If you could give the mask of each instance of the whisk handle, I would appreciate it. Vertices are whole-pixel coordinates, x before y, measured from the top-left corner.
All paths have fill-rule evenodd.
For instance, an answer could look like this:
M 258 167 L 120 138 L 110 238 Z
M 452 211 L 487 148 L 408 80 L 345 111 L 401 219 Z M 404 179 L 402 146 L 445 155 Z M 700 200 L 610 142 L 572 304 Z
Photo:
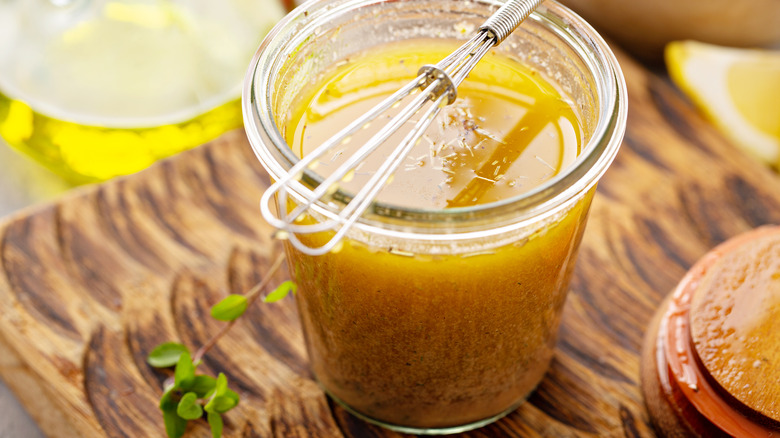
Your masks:
M 522 21 L 529 16 L 531 12 L 537 8 L 544 0 L 509 0 L 479 28 L 489 32 L 496 39 L 495 46 L 500 43 L 519 26 Z

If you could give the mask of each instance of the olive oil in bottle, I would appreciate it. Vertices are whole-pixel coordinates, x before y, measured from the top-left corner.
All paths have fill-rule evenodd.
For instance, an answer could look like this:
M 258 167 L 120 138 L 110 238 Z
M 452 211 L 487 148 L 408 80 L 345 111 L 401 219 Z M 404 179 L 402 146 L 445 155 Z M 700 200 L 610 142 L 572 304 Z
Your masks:
M 246 66 L 264 34 L 285 12 L 279 0 L 252 1 L 244 0 L 174 2 L 164 0 L 32 0 L 0 2 L 0 135 L 10 144 L 75 183 L 98 181 L 140 170 L 160 159 L 211 140 L 224 132 L 241 126 L 242 118 L 238 97 Z

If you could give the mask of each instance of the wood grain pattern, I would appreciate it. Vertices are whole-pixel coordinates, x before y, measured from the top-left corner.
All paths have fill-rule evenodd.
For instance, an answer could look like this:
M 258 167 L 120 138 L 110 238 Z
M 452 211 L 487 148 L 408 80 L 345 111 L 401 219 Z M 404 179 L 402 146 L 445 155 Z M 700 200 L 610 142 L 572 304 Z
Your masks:
M 212 143 L 177 156 L 136 175 L 78 191 L 53 204 L 41 206 L 6 219 L 0 229 L 0 374 L 50 437 L 163 437 L 162 419 L 156 405 L 165 375 L 145 365 L 146 354 L 160 342 L 177 339 L 194 348 L 203 344 L 221 325 L 207 316 L 209 307 L 227 293 L 244 291 L 264 275 L 277 246 L 258 213 L 258 200 L 268 180 L 240 132 L 231 133 Z M 527 403 L 501 421 L 461 436 L 565 437 L 594 436 L 644 437 L 653 435 L 639 388 L 640 349 L 646 326 L 658 305 L 699 255 L 730 236 L 765 223 L 780 223 L 780 178 L 737 151 L 707 125 L 662 77 L 621 56 L 629 87 L 630 104 L 628 133 L 621 151 L 599 186 L 566 306 L 556 355 L 549 373 Z M 293 303 L 289 299 L 273 305 L 258 305 L 207 356 L 203 367 L 209 372 L 224 371 L 244 398 L 238 409 L 227 415 L 226 435 L 246 437 L 391 437 L 400 435 L 361 422 L 327 399 L 312 380 Z M 206 423 L 194 423 L 187 435 L 191 437 L 209 437 Z

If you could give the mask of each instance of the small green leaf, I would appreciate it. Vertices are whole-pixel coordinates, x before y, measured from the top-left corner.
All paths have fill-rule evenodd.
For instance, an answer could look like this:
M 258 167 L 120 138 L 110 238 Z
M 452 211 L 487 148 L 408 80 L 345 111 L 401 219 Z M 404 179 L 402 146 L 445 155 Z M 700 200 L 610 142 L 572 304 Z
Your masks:
M 211 314 L 213 318 L 222 321 L 232 321 L 239 317 L 246 311 L 248 304 L 247 298 L 242 295 L 230 294 L 211 308 Z
M 213 392 L 209 393 L 209 398 L 204 408 L 208 413 L 223 413 L 235 407 L 238 403 L 240 399 L 237 393 L 229 389 L 226 375 L 224 373 L 220 373 L 217 378 Z
M 209 400 L 209 402 L 204 406 L 204 410 L 209 413 L 224 413 L 232 409 L 237 406 L 238 400 L 234 398 L 224 395 L 226 396 L 217 396 Z
M 222 433 L 223 429 L 223 421 L 221 415 L 222 414 L 209 412 L 207 416 L 208 424 L 210 425 L 212 436 L 212 438 L 221 438 Z
M 210 376 L 206 375 L 196 375 L 194 379 L 191 383 L 186 389 L 189 391 L 195 392 L 199 398 L 207 397 L 214 388 L 216 384 L 216 379 Z
M 263 301 L 267 303 L 272 303 L 280 300 L 284 298 L 291 292 L 294 294 L 297 292 L 297 285 L 293 282 L 291 280 L 287 280 L 279 285 L 276 289 L 264 297 Z
M 238 405 L 238 401 L 230 397 L 226 396 L 216 396 L 212 402 L 212 411 L 219 413 L 224 413 L 232 409 Z
M 178 405 L 176 412 L 178 416 L 186 420 L 194 420 L 200 418 L 203 414 L 203 410 L 201 406 L 198 402 L 198 396 L 193 392 L 187 392 L 182 398 Z
M 235 392 L 229 389 L 228 388 L 223 396 L 233 400 L 236 406 L 238 404 L 240 400 L 240 396 Z
M 163 411 L 163 415 L 164 423 L 166 431 L 168 438 L 181 438 L 185 433 L 187 424 L 187 420 L 179 417 L 175 411 Z
M 171 387 L 167 388 L 161 397 L 159 404 L 159 408 L 163 411 L 175 411 L 179 401 L 174 398 L 175 390 L 172 385 Z
M 152 366 L 158 368 L 164 368 L 176 365 L 180 357 L 183 352 L 189 352 L 186 346 L 182 344 L 174 342 L 166 342 L 155 347 L 149 354 L 147 358 L 147 363 Z
M 189 352 L 183 352 L 180 357 L 175 369 L 174 376 L 174 388 L 188 388 L 194 380 L 195 376 L 195 367 Z
M 228 388 L 227 378 L 224 373 L 219 373 L 215 383 L 215 395 L 220 396 L 224 395 Z

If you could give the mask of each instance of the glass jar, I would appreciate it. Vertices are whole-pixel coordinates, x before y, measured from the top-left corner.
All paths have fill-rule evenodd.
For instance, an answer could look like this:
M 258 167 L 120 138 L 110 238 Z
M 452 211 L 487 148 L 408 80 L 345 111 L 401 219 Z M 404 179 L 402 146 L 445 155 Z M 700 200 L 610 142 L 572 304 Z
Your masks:
M 323 389 L 335 400 L 365 420 L 402 432 L 438 434 L 462 431 L 488 424 L 518 407 L 541 380 L 552 358 L 563 305 L 595 185 L 616 155 L 625 130 L 627 107 L 625 83 L 617 61 L 603 40 L 579 17 L 553 1 L 547 1 L 496 49 L 536 70 L 572 100 L 586 132 L 581 154 L 571 166 L 551 180 L 530 192 L 489 204 L 440 210 L 413 209 L 376 203 L 349 232 L 339 251 L 311 257 L 286 244 L 289 267 L 299 287 L 296 297 L 312 369 Z M 459 40 L 471 36 L 462 29 L 477 27 L 503 3 L 495 0 L 454 1 L 446 0 L 325 0 L 305 3 L 279 23 L 258 49 L 245 82 L 243 106 L 247 133 L 256 154 L 273 179 L 281 177 L 296 161 L 279 128 L 299 92 L 339 59 L 389 42 L 422 37 Z M 336 206 L 319 203 L 314 212 L 322 217 L 336 217 Z
M 74 183 L 94 182 L 141 170 L 159 159 L 204 143 L 226 131 L 241 127 L 240 90 L 248 59 L 265 34 L 285 13 L 281 0 L 0 0 L 0 135 L 10 144 Z

